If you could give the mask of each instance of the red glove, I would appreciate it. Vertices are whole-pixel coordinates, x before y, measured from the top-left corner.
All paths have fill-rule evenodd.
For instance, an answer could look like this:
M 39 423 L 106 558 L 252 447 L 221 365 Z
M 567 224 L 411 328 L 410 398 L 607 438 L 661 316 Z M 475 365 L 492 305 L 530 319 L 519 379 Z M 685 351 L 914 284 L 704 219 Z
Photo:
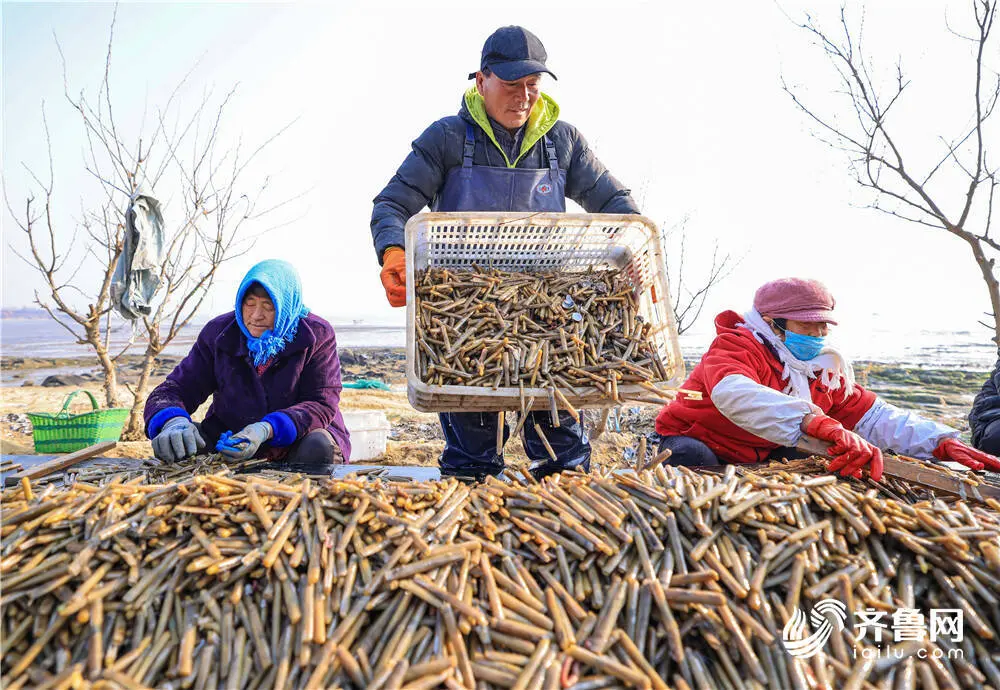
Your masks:
M 979 470 L 986 469 L 996 472 L 1000 471 L 1000 459 L 984 452 L 971 447 L 954 438 L 946 438 L 941 440 L 933 452 L 933 456 L 939 460 L 957 462 L 973 470 Z
M 406 273 L 405 252 L 402 248 L 394 246 L 388 248 L 383 255 L 383 266 L 380 274 L 380 278 L 385 290 L 387 299 L 392 307 L 403 307 L 406 303 Z
M 883 457 L 880 449 L 867 442 L 858 435 L 845 429 L 839 422 L 825 415 L 815 415 L 807 426 L 806 434 L 831 443 L 829 452 L 833 459 L 828 468 L 831 472 L 840 472 L 841 476 L 852 476 L 860 478 L 860 470 L 868 464 L 872 480 L 879 481 L 883 472 Z

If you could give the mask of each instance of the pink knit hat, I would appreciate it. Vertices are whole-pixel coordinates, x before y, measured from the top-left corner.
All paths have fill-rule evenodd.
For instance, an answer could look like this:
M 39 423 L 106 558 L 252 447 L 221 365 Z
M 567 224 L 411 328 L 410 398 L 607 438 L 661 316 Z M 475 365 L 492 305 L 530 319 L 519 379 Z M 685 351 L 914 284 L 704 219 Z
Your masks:
M 783 278 L 766 283 L 757 290 L 754 297 L 754 307 L 759 314 L 775 318 L 783 318 L 806 322 L 822 322 L 837 325 L 832 315 L 835 304 L 835 300 L 827 288 L 819 281 L 799 278 Z

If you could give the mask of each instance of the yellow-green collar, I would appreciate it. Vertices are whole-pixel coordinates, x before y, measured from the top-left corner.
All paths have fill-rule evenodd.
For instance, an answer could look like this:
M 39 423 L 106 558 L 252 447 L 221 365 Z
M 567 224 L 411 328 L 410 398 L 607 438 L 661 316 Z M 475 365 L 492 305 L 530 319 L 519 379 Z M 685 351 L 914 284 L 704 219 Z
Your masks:
M 512 163 L 508 158 L 502 147 L 498 143 L 487 115 L 483 98 L 474 85 L 465 92 L 465 105 L 474 121 L 480 126 L 501 153 L 508 167 L 513 168 L 517 163 L 552 127 L 558 119 L 559 113 L 559 106 L 552 98 L 545 93 L 541 93 L 529 116 L 518 157 Z

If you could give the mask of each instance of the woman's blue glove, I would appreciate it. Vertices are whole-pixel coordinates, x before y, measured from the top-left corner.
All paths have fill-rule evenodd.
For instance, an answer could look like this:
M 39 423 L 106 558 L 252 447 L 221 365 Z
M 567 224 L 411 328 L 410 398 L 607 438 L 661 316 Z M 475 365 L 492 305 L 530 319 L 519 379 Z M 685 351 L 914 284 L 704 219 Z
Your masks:
M 261 445 L 273 437 L 273 430 L 270 424 L 266 422 L 257 422 L 247 426 L 237 433 L 225 432 L 220 438 L 216 446 L 216 450 L 232 459 L 239 460 L 246 460 L 252 458 L 258 451 Z
M 199 451 L 205 448 L 206 443 L 200 434 L 196 425 L 188 418 L 184 416 L 177 416 L 167 421 L 156 436 L 151 440 L 155 458 L 165 462 L 176 462 L 186 457 L 195 455 Z

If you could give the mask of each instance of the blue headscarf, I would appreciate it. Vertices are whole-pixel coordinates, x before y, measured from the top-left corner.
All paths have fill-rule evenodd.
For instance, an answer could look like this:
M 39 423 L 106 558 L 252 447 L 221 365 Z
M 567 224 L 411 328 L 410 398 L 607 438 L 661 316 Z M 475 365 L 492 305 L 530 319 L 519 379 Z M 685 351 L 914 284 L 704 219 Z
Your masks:
M 290 263 L 273 259 L 263 261 L 252 267 L 245 276 L 237 292 L 235 313 L 238 325 L 248 342 L 248 346 L 255 366 L 260 366 L 279 354 L 294 338 L 301 318 L 305 317 L 310 311 L 302 304 L 302 290 L 298 273 Z M 267 291 L 275 308 L 275 319 L 273 327 L 258 338 L 252 336 L 244 323 L 242 315 L 242 305 L 245 294 L 253 283 L 258 283 Z

